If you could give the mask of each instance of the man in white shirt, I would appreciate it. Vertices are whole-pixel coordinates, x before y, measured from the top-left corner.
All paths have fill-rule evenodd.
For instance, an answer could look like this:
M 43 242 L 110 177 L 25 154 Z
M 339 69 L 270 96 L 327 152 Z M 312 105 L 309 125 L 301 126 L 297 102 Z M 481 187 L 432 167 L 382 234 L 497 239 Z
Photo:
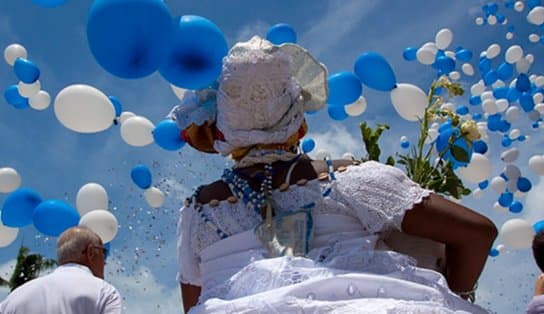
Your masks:
M 117 290 L 111 285 L 103 280 L 106 250 L 100 238 L 93 232 L 88 229 L 80 227 L 74 227 L 67 230 L 60 235 L 57 245 L 57 254 L 59 266 L 53 273 L 30 281 L 11 292 L 0 305 L 0 314 L 31 314 L 35 313 L 46 314 L 113 314 L 122 313 L 122 300 Z

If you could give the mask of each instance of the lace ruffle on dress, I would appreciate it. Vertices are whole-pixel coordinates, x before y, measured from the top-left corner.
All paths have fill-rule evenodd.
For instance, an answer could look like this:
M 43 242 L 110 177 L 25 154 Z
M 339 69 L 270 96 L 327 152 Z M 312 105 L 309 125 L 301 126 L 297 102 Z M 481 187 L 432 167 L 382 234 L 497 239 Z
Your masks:
M 223 201 L 216 207 L 204 206 L 203 210 L 208 218 L 230 236 L 223 240 L 202 220 L 192 207 L 182 208 L 178 227 L 179 281 L 203 287 L 199 303 L 190 313 L 300 313 L 428 313 L 486 313 L 482 309 L 461 299 L 449 291 L 442 275 L 433 271 L 417 268 L 410 257 L 391 251 L 378 251 L 374 249 L 380 233 L 392 228 L 400 229 L 405 212 L 431 193 L 412 181 L 399 169 L 374 162 L 367 162 L 357 166 L 349 166 L 345 172 L 338 172 L 330 194 L 325 198 L 320 194 L 328 182 L 313 180 L 302 186 L 293 185 L 286 192 L 274 191 L 273 198 L 281 211 L 291 211 L 313 201 L 314 236 L 307 257 L 288 257 L 268 258 L 252 229 L 261 221 L 256 213 L 246 208 L 243 202 L 231 203 Z

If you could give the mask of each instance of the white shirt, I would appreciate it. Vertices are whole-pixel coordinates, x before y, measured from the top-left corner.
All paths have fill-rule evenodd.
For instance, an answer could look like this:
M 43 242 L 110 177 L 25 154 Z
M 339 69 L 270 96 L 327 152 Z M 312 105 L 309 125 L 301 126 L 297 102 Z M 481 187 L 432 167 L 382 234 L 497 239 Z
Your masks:
M 102 279 L 95 277 L 86 266 L 71 263 L 60 266 L 51 274 L 29 281 L 9 294 L 0 305 L 0 314 L 31 314 L 35 313 L 46 314 L 113 314 L 122 313 L 122 303 L 120 294 L 113 286 Z

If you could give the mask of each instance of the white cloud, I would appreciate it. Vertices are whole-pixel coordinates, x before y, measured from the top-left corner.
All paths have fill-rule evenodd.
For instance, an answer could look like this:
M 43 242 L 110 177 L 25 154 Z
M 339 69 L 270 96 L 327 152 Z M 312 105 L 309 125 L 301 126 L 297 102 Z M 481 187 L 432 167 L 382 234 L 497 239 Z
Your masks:
M 263 21 L 259 20 L 252 24 L 250 24 L 244 25 L 237 33 L 235 40 L 235 42 L 246 41 L 250 39 L 255 35 L 258 35 L 265 38 L 267 30 L 269 29 L 271 25 Z
M 322 149 L 326 150 L 331 154 L 332 158 L 340 158 L 344 153 L 349 152 L 353 153 L 357 157 L 361 155 L 362 147 L 362 141 L 354 137 L 344 126 L 338 125 L 333 125 L 330 129 L 323 133 L 310 133 L 306 136 L 315 140 L 316 146 L 313 152 L 314 153 Z

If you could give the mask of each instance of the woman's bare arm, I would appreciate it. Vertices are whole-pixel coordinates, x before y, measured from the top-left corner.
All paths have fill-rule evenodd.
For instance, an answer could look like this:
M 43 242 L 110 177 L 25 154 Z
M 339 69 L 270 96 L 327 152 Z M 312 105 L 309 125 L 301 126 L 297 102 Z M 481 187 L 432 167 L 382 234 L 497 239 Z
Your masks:
M 447 265 L 446 276 L 451 291 L 470 291 L 474 286 L 484 266 L 490 249 L 497 234 L 497 228 L 489 219 L 461 205 L 443 198 L 437 195 L 433 194 L 421 203 L 416 205 L 412 210 L 407 211 L 402 224 L 403 232 L 431 239 L 445 244 Z
M 200 296 L 201 291 L 201 287 L 187 284 L 181 284 L 181 290 L 183 306 L 185 313 L 187 313 L 192 307 L 196 305 Z

